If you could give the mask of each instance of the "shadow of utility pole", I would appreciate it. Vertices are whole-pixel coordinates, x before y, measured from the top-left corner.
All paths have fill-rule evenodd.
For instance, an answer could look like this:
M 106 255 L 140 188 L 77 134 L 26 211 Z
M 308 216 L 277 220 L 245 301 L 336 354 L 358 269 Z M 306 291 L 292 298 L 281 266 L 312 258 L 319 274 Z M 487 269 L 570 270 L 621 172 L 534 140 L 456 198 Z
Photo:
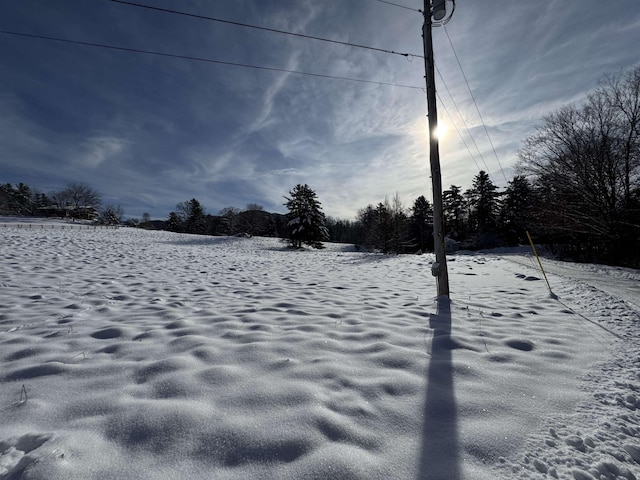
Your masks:
M 433 330 L 430 361 L 428 371 L 426 399 L 424 410 L 424 418 L 418 480 L 461 480 L 457 426 L 457 409 L 454 392 L 453 377 L 452 352 L 454 344 L 451 338 L 451 311 L 449 298 L 442 296 L 438 298 L 437 313 L 430 316 L 430 326 Z

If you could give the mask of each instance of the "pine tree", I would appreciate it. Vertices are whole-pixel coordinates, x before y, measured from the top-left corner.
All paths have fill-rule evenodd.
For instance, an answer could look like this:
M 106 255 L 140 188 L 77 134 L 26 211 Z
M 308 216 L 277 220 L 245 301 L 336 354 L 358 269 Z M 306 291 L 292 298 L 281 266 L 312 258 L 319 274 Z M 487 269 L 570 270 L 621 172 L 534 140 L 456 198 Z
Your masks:
M 520 243 L 526 242 L 526 235 L 527 223 L 532 223 L 532 207 L 534 203 L 534 191 L 526 177 L 518 175 L 514 177 L 509 183 L 506 189 L 500 215 L 500 228 L 503 230 L 508 242 L 513 245 Z
M 166 225 L 167 230 L 174 232 L 181 232 L 183 228 L 183 223 L 179 215 L 175 212 L 170 212 L 168 218 Z
M 383 253 L 389 253 L 393 247 L 393 217 L 388 200 L 386 198 L 384 203 L 379 203 L 375 210 L 375 214 L 377 231 L 377 236 L 378 242 L 376 246 Z
M 433 251 L 433 208 L 427 199 L 423 196 L 419 196 L 414 202 L 412 209 L 411 224 L 411 233 L 416 242 L 416 246 L 419 251 Z
M 185 233 L 204 234 L 206 229 L 205 213 L 203 207 L 197 199 L 194 198 L 188 201 L 181 202 L 176 205 L 176 212 L 172 212 L 177 216 L 180 226 L 180 231 Z M 175 219 L 172 219 L 170 213 L 170 220 L 175 225 Z
M 33 214 L 34 204 L 31 190 L 29 186 L 23 183 L 19 183 L 16 188 L 14 197 L 16 205 L 17 213 L 20 215 L 29 215 Z
M 451 185 L 450 189 L 443 192 L 443 211 L 445 227 L 445 234 L 455 239 L 460 239 L 464 238 L 466 233 L 465 222 L 465 200 L 461 193 L 461 188 L 455 185 Z
M 15 192 L 12 184 L 8 183 L 0 185 L 0 215 L 10 215 L 15 214 L 15 210 L 13 206 Z
M 194 198 L 188 202 L 189 206 L 189 213 L 186 220 L 186 230 L 188 233 L 201 234 L 205 234 L 205 214 L 204 209 L 198 200 Z
M 367 250 L 371 250 L 376 249 L 379 243 L 378 234 L 378 222 L 376 210 L 370 203 L 368 206 L 358 211 L 358 223 L 360 224 L 362 232 L 361 235 L 361 241 Z
M 219 213 L 219 215 L 222 219 L 220 224 L 221 232 L 227 235 L 232 235 L 236 233 L 236 225 L 238 217 L 240 211 L 238 208 L 231 206 L 222 209 Z
M 480 171 L 473 180 L 472 188 L 468 191 L 472 217 L 475 221 L 475 227 L 480 234 L 495 230 L 499 204 L 498 203 L 498 195 L 496 192 L 497 188 L 493 183 L 488 174 L 484 171 Z
M 322 248 L 322 242 L 329 239 L 328 231 L 325 225 L 325 216 L 321 209 L 321 205 L 317 198 L 316 193 L 306 184 L 302 185 L 298 184 L 289 193 L 290 197 L 283 197 L 288 201 L 284 204 L 289 210 L 287 216 L 288 222 L 289 236 L 292 246 L 296 248 L 301 248 L 303 243 L 315 248 Z
M 124 214 L 124 212 L 121 206 L 107 205 L 102 210 L 98 218 L 98 223 L 105 225 L 118 225 L 122 222 L 122 218 Z

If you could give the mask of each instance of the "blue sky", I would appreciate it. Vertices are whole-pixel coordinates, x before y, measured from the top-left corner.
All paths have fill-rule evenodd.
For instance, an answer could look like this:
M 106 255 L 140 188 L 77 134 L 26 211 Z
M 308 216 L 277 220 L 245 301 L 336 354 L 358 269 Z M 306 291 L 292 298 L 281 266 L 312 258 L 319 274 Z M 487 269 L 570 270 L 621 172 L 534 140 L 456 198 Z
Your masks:
M 225 207 L 258 203 L 269 211 L 284 212 L 283 198 L 296 183 L 308 183 L 317 193 L 326 214 L 339 218 L 354 218 L 358 209 L 398 193 L 407 208 L 419 194 L 431 198 L 423 60 L 181 16 L 102 0 L 3 0 L 0 4 L 0 30 L 237 63 L 401 85 L 395 86 L 331 79 L 105 49 L 0 33 L 0 183 L 26 183 L 46 193 L 76 182 L 87 183 L 103 194 L 104 203 L 121 204 L 127 217 L 140 217 L 145 212 L 164 219 L 177 203 L 196 197 L 212 215 Z M 636 0 L 481 0 L 458 0 L 454 15 L 446 27 L 434 28 L 440 120 L 450 127 L 440 146 L 443 186 L 454 184 L 468 188 L 479 169 L 487 170 L 500 188 L 513 176 L 519 147 L 545 115 L 567 103 L 579 103 L 606 73 L 615 73 L 640 65 L 640 6 Z M 148 5 L 405 53 L 422 54 L 420 0 L 395 0 L 408 9 L 373 0 L 139 0 Z M 484 122 L 480 119 L 451 46 L 455 49 Z

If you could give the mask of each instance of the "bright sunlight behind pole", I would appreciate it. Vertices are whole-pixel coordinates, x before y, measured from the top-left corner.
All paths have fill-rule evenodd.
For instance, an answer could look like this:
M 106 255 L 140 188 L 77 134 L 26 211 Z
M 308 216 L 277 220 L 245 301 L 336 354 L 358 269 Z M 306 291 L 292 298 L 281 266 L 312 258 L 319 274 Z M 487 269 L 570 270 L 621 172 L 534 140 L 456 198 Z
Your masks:
M 443 140 L 446 135 L 448 130 L 448 126 L 446 124 L 439 120 L 438 125 L 435 131 L 435 134 L 439 140 Z

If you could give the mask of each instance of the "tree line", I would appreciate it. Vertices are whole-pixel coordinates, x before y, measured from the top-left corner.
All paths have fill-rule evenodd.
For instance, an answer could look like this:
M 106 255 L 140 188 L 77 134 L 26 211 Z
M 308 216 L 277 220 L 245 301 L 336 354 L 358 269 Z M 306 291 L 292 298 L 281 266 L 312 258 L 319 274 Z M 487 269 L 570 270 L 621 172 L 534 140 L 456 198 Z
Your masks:
M 539 242 L 546 244 L 558 255 L 578 261 L 591 261 L 640 267 L 640 66 L 630 71 L 606 76 L 597 89 L 589 93 L 584 104 L 564 106 L 544 118 L 541 126 L 525 140 L 519 155 L 517 174 L 500 192 L 487 172 L 481 171 L 474 177 L 471 188 L 465 191 L 453 184 L 443 192 L 443 209 L 445 232 L 451 247 L 475 249 L 521 244 L 526 242 L 526 230 Z M 425 197 L 419 197 L 410 208 L 404 208 L 396 195 L 392 199 L 360 209 L 356 222 L 346 222 L 329 219 L 328 227 L 332 237 L 340 241 L 352 241 L 383 252 L 392 253 L 432 250 L 433 209 Z
M 245 209 L 241 209 L 229 206 L 224 208 L 216 215 L 209 214 L 199 200 L 193 198 L 190 200 L 178 203 L 174 211 L 170 212 L 165 222 L 158 222 L 157 227 L 174 232 L 207 235 L 240 235 L 281 237 L 286 235 L 286 217 L 281 214 L 266 212 L 260 204 L 248 204 Z
M 36 188 L 31 187 L 23 183 L 19 183 L 15 186 L 10 183 L 0 184 L 0 215 L 30 216 L 67 218 L 74 220 L 90 220 L 103 224 L 116 225 L 121 223 L 124 213 L 123 208 L 111 204 L 103 205 L 101 194 L 93 188 L 87 185 L 79 183 L 70 183 L 64 189 L 46 194 Z
M 473 178 L 471 187 L 464 192 L 460 186 L 452 185 L 443 192 L 443 219 L 448 248 L 480 249 L 525 244 L 527 231 L 540 243 L 548 245 L 556 254 L 579 261 L 592 261 L 640 267 L 640 66 L 630 71 L 607 76 L 582 104 L 564 106 L 544 118 L 541 126 L 525 140 L 519 155 L 517 174 L 501 192 L 487 172 L 481 171 Z M 340 220 L 325 216 L 315 191 L 306 185 L 296 185 L 285 198 L 288 214 L 266 213 L 260 205 L 250 204 L 243 210 L 228 206 L 215 215 L 207 214 L 202 204 L 195 198 L 178 204 L 165 221 L 151 222 L 149 214 L 144 214 L 142 221 L 129 220 L 130 225 L 161 228 L 176 232 L 213 235 L 256 235 L 288 238 L 293 246 L 321 247 L 323 241 L 350 243 L 385 253 L 413 253 L 433 250 L 433 207 L 424 196 L 417 197 L 408 208 L 403 205 L 398 194 L 358 210 L 356 220 Z M 109 205 L 101 208 L 100 195 L 91 188 L 80 184 L 70 184 L 66 189 L 46 195 L 21 183 L 0 185 L 0 215 L 36 215 L 43 212 L 74 218 L 92 218 L 104 223 L 120 223 L 123 215 L 122 208 Z
M 477 249 L 519 244 L 526 241 L 526 232 L 531 222 L 530 213 L 534 195 L 532 184 L 523 176 L 516 176 L 502 193 L 485 171 L 480 171 L 473 179 L 471 188 L 463 192 L 460 186 L 452 185 L 443 192 L 443 219 L 448 249 Z M 332 240 L 359 244 L 369 250 L 375 250 L 384 253 L 413 253 L 433 251 L 433 230 L 434 214 L 432 205 L 423 195 L 416 198 L 410 207 L 404 207 L 397 193 L 390 200 L 387 198 L 375 205 L 371 204 L 359 210 L 356 221 L 350 222 L 328 218 L 327 225 Z
M 584 104 L 565 106 L 545 117 L 543 125 L 527 139 L 520 153 L 520 170 L 532 179 L 535 201 L 531 214 L 542 239 L 560 251 L 580 260 L 592 260 L 639 266 L 640 259 L 640 66 L 628 72 L 606 76 L 597 89 L 589 93 Z
M 330 240 L 325 217 L 315 191 L 305 184 L 298 184 L 285 197 L 288 214 L 267 213 L 260 204 L 249 204 L 244 211 L 234 207 L 225 207 L 216 215 L 207 214 L 202 204 L 195 198 L 177 204 L 175 210 L 170 213 L 163 227 L 170 231 L 193 234 L 214 235 L 271 236 L 289 239 L 292 247 L 301 249 L 304 244 L 316 248 L 323 248 L 322 242 Z

